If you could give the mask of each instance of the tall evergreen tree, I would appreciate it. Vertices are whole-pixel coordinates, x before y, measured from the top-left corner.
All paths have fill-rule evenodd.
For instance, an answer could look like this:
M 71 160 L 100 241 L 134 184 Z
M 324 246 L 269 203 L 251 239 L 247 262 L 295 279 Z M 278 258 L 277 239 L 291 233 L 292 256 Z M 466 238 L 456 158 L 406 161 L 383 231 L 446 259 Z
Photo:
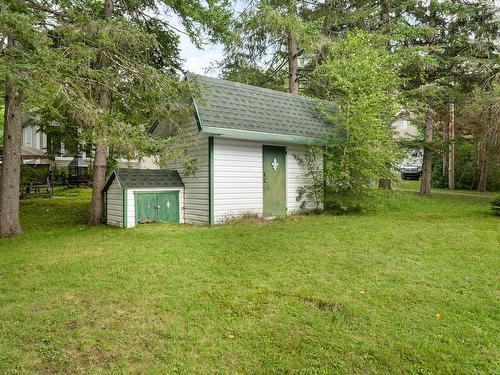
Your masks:
M 152 114 L 159 114 L 154 108 L 169 112 L 168 106 L 175 107 L 175 101 L 183 96 L 184 83 L 171 74 L 168 78 L 160 76 L 167 69 L 176 68 L 166 64 L 175 54 L 165 49 L 165 41 L 170 41 L 171 25 L 162 20 L 170 13 L 178 16 L 186 29 L 188 34 L 195 42 L 199 42 L 200 32 L 204 30 L 215 40 L 225 37 L 229 18 L 229 14 L 224 3 L 213 2 L 206 8 L 197 0 L 181 3 L 174 1 L 151 2 L 147 1 L 136 1 L 106 0 L 101 14 L 92 11 L 92 3 L 86 4 L 88 20 L 73 19 L 73 28 L 77 27 L 80 32 L 80 41 L 86 48 L 95 52 L 95 60 L 90 68 L 97 77 L 97 81 L 92 90 L 79 96 L 91 107 L 97 105 L 100 115 L 95 120 L 91 137 L 95 144 L 92 205 L 89 225 L 95 225 L 101 222 L 103 204 L 101 191 L 105 182 L 107 153 L 110 145 L 117 134 L 117 127 L 122 129 L 131 125 L 147 126 L 139 121 L 151 117 L 146 115 L 145 107 Z M 142 112 L 131 108 L 130 101 L 137 92 L 137 87 L 142 88 Z M 94 26 L 94 30 L 86 28 L 89 22 Z M 135 112 L 136 117 L 123 117 Z M 85 81 L 91 78 L 85 72 Z M 96 35 L 98 39 L 91 39 L 90 35 Z M 164 88 L 158 87 L 159 83 L 164 84 Z M 160 103 L 159 98 L 167 101 Z M 157 88 L 156 97 L 152 97 Z M 151 78 L 157 78 L 154 83 Z
M 52 95 L 57 89 L 55 82 L 56 73 L 52 68 L 55 62 L 55 57 L 50 48 L 51 42 L 48 36 L 48 19 L 59 15 L 47 3 L 40 1 L 7 0 L 0 3 L 0 35 L 1 39 L 0 52 L 0 79 L 5 102 L 3 141 L 3 156 L 0 181 L 0 237 L 16 235 L 22 232 L 19 216 L 19 195 L 21 152 L 21 143 L 23 114 L 38 98 Z
M 206 6 L 196 0 L 181 3 L 174 1 L 134 1 L 106 0 L 102 3 L 90 0 L 77 3 L 13 0 L 2 4 L 1 33 L 6 39 L 1 62 L 1 71 L 5 84 L 6 102 L 3 173 L 2 184 L 0 234 L 12 235 L 21 233 L 19 222 L 19 178 L 22 113 L 36 107 L 47 122 L 68 122 L 75 125 L 82 137 L 95 145 L 94 160 L 92 210 L 89 225 L 100 223 L 102 212 L 102 190 L 106 172 L 106 159 L 109 147 L 140 149 L 146 153 L 181 155 L 174 139 L 163 141 L 147 138 L 146 131 L 155 120 L 172 121 L 188 113 L 188 84 L 174 72 L 178 66 L 178 37 L 173 26 L 166 21 L 168 15 L 176 15 L 193 41 L 200 44 L 203 32 L 213 41 L 226 38 L 230 14 L 224 2 L 213 2 Z M 21 99 L 32 97 L 35 104 L 21 108 Z M 43 90 L 46 95 L 36 95 Z

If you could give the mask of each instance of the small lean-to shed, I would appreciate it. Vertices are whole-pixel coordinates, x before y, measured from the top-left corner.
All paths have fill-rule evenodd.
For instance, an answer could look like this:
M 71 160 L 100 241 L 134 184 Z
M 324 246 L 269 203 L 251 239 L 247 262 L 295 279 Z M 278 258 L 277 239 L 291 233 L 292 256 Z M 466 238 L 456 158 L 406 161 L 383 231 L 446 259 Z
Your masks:
M 180 223 L 184 223 L 184 184 L 177 170 L 155 169 L 132 169 L 122 168 L 113 170 L 103 189 L 105 208 L 105 224 L 129 228 L 141 223 L 154 222 L 158 221 Z
M 249 215 L 271 218 L 285 216 L 306 209 L 317 209 L 315 202 L 299 200 L 298 189 L 311 182 L 305 169 L 298 160 L 304 157 L 308 145 L 326 145 L 334 134 L 331 124 L 320 113 L 317 101 L 310 98 L 229 81 L 201 76 L 193 76 L 202 88 L 203 98 L 194 100 L 194 120 L 180 131 L 172 128 L 171 124 L 159 122 L 149 131 L 159 137 L 179 136 L 191 139 L 192 146 L 186 152 L 198 159 L 198 168 L 195 176 L 187 174 L 182 164 L 172 162 L 168 167 L 179 171 L 185 185 L 185 222 L 196 224 L 218 224 L 233 218 Z M 323 102 L 324 108 L 335 111 L 337 107 L 334 103 Z M 322 160 L 318 160 L 318 167 L 322 168 Z

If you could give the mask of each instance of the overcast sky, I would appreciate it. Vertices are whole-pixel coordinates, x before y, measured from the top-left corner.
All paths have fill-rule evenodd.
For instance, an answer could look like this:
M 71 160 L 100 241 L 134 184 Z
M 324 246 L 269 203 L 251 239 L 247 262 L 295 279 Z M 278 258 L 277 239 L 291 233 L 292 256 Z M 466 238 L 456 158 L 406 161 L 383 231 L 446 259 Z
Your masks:
M 190 40 L 188 36 L 182 33 L 178 33 L 180 37 L 181 58 L 184 59 L 184 69 L 196 74 L 207 75 L 217 77 L 219 72 L 216 69 L 206 73 L 206 69 L 210 67 L 212 63 L 222 60 L 223 56 L 223 47 L 219 44 L 205 44 L 202 50 L 196 48 Z M 248 0 L 232 0 L 232 6 L 233 10 L 236 15 L 249 6 Z M 179 21 L 174 18 L 172 20 L 174 25 L 180 29 L 184 29 L 183 28 Z
M 206 68 L 210 68 L 211 64 L 222 59 L 223 55 L 223 49 L 221 45 L 205 44 L 202 50 L 197 49 L 189 39 L 189 37 L 183 34 L 180 34 L 180 40 L 181 57 L 184 61 L 184 69 L 190 72 L 202 75 L 207 75 L 216 77 L 218 75 L 218 71 L 214 71 L 206 72 Z

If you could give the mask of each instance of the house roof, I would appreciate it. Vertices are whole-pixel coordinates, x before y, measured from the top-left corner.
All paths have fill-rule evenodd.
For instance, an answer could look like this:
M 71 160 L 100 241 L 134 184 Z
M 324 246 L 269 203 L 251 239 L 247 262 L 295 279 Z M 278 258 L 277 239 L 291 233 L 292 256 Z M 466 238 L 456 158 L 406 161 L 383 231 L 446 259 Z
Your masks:
M 53 159 L 53 157 L 46 155 L 44 151 L 39 149 L 30 147 L 22 146 L 21 149 L 21 158 L 24 159 Z M 0 159 L 2 159 L 3 155 L 3 145 L 0 144 Z
M 195 76 L 201 86 L 203 98 L 194 102 L 199 130 L 204 133 L 265 140 L 284 141 L 296 143 L 325 143 L 329 137 L 333 135 L 331 124 L 322 117 L 318 109 L 318 101 L 307 97 L 268 89 L 225 80 L 202 76 Z M 322 102 L 335 111 L 337 106 L 330 102 Z
M 118 180 L 120 187 L 124 189 L 133 188 L 156 188 L 179 187 L 185 186 L 177 170 L 159 169 L 142 169 L 121 168 L 113 170 L 102 190 L 103 192 L 107 190 L 115 178 Z

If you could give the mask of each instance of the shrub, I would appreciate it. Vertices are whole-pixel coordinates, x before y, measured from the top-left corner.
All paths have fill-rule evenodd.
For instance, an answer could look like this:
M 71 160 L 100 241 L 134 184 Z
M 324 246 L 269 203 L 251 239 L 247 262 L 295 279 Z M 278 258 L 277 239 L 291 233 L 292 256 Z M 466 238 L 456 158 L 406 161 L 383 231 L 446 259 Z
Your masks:
M 63 186 L 67 185 L 68 173 L 67 168 L 65 167 L 59 167 L 55 166 L 53 173 L 53 179 L 52 184 L 55 185 Z
M 397 144 L 392 139 L 392 129 L 389 124 L 399 108 L 398 97 L 398 79 L 394 69 L 392 57 L 382 45 L 369 34 L 358 32 L 350 34 L 341 41 L 334 41 L 325 47 L 325 60 L 314 68 L 312 76 L 310 91 L 318 94 L 319 98 L 338 103 L 335 107 L 322 101 L 318 103 L 319 112 L 331 124 L 334 134 L 329 145 L 323 149 L 323 164 L 324 182 L 319 178 L 313 178 L 313 184 L 298 191 L 306 198 L 322 198 L 321 190 L 323 183 L 325 188 L 325 208 L 336 212 L 365 211 L 372 206 L 372 201 L 379 178 L 394 179 L 393 167 L 398 164 L 400 154 Z M 305 163 L 308 170 L 308 177 L 315 176 L 318 168 L 313 157 L 309 162 L 306 157 Z
M 491 203 L 491 207 L 493 215 L 498 216 L 500 216 L 500 195 L 498 195 Z
M 47 173 L 46 170 L 40 169 L 36 169 L 34 168 L 30 165 L 24 164 L 26 165 L 21 165 L 20 186 L 28 186 L 32 184 L 38 184 L 40 180 L 41 176 L 45 175 Z

